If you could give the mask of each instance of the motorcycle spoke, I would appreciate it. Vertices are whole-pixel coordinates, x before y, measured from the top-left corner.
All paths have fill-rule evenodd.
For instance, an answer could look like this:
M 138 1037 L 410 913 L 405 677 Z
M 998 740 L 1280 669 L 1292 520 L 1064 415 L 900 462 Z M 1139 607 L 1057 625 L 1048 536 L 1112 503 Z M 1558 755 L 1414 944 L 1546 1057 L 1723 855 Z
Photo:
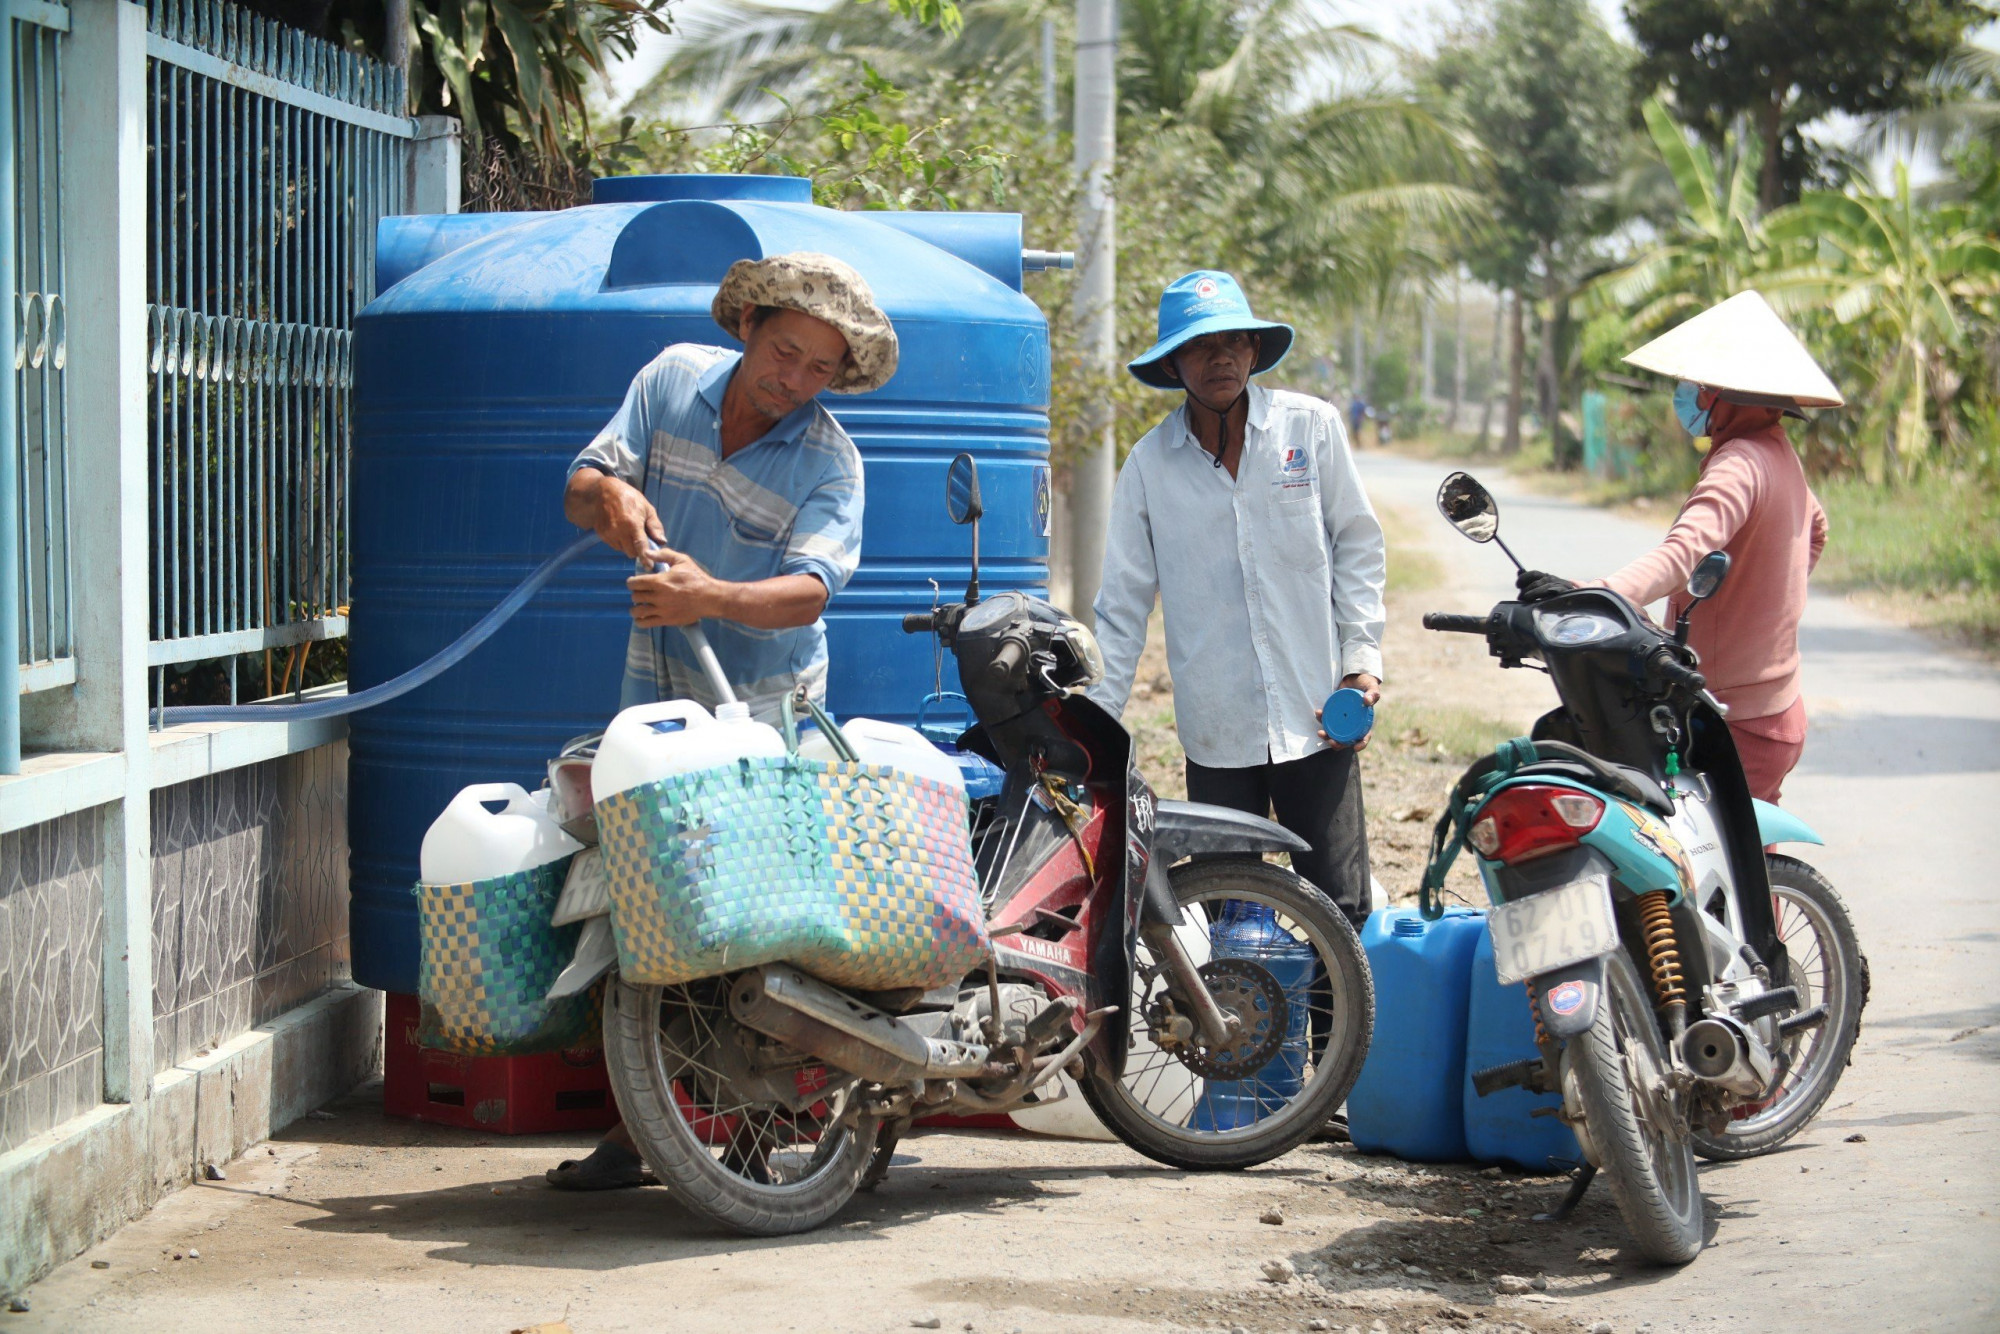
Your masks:
M 687 1136 L 703 1144 L 720 1167 L 754 1186 L 779 1187 L 807 1180 L 827 1164 L 845 1134 L 837 1125 L 848 1090 L 829 1092 L 820 1117 L 749 1097 L 737 1090 L 715 1056 L 722 1043 L 737 1040 L 728 1030 L 719 990 L 695 985 L 666 988 L 661 1007 L 661 1049 L 671 1049 L 676 1064 L 674 1109 Z M 777 1077 L 796 1079 L 805 1066 L 776 1070 Z

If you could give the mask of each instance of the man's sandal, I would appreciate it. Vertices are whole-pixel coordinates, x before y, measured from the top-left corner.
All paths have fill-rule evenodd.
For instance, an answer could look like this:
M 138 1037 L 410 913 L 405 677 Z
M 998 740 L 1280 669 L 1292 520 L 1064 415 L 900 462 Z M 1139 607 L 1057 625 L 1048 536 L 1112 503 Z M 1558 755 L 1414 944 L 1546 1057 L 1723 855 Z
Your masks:
M 574 1191 L 597 1191 L 656 1185 L 657 1181 L 636 1153 L 617 1144 L 602 1141 L 584 1160 L 565 1160 L 545 1173 L 545 1179 L 553 1188 Z

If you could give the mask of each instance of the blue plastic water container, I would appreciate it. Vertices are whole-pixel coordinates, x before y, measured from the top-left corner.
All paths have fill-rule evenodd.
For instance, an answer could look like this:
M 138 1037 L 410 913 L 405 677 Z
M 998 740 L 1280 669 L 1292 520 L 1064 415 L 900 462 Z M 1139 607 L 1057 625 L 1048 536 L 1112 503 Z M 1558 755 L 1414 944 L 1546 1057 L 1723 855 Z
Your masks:
M 1533 1116 L 1535 1109 L 1560 1107 L 1561 1099 L 1556 1094 L 1537 1095 L 1516 1086 L 1481 1099 L 1470 1084 L 1472 1072 L 1538 1056 L 1532 1016 L 1524 984 L 1501 985 L 1497 979 L 1490 933 L 1482 929 L 1472 958 L 1466 1027 L 1465 1068 L 1461 1093 L 1466 1147 L 1474 1158 L 1487 1163 L 1507 1163 L 1531 1171 L 1565 1171 L 1582 1163 L 1583 1157 L 1573 1131 L 1552 1115 Z
M 833 254 L 863 274 L 900 334 L 900 368 L 880 390 L 822 399 L 855 440 L 864 460 L 867 499 L 861 567 L 827 612 L 832 712 L 908 722 L 937 679 L 931 639 L 901 634 L 899 619 L 965 587 L 972 538 L 944 512 L 945 469 L 961 449 L 978 457 L 983 495 L 982 580 L 990 590 L 1047 586 L 1049 344 L 1045 317 L 1023 290 L 1020 215 L 852 213 L 813 205 L 809 181 L 781 176 L 637 176 L 597 182 L 592 205 L 555 212 L 384 218 L 377 236 L 378 297 L 355 320 L 350 686 L 373 686 L 431 657 L 577 533 L 561 516 L 566 465 L 615 413 L 634 374 L 670 342 L 733 345 L 709 316 L 715 288 L 733 260 L 803 250 Z M 423 831 L 456 791 L 474 782 L 510 781 L 534 788 L 564 740 L 603 728 L 616 710 L 629 626 L 626 559 L 606 549 L 575 564 L 457 669 L 400 699 L 354 716 L 350 732 L 351 943 L 354 979 L 395 993 L 416 991 L 417 938 L 412 885 Z
M 1416 908 L 1391 908 L 1372 913 L 1360 934 L 1376 987 L 1376 1020 L 1371 1048 L 1347 1102 L 1350 1137 L 1357 1148 L 1425 1162 L 1459 1161 L 1468 1156 L 1461 1090 L 1465 1080 L 1467 1006 L 1472 959 L 1477 944 L 1486 938 L 1483 914 L 1470 909 L 1448 909 L 1441 919 L 1428 923 Z
M 1312 989 L 1318 969 L 1317 951 L 1278 924 L 1271 906 L 1229 899 L 1210 929 L 1212 957 L 1250 960 L 1266 968 L 1283 988 L 1287 999 L 1286 1033 L 1280 1051 L 1249 1080 L 1206 1082 L 1190 1123 L 1195 1130 L 1214 1132 L 1244 1128 L 1282 1109 L 1302 1088 L 1306 1060 Z

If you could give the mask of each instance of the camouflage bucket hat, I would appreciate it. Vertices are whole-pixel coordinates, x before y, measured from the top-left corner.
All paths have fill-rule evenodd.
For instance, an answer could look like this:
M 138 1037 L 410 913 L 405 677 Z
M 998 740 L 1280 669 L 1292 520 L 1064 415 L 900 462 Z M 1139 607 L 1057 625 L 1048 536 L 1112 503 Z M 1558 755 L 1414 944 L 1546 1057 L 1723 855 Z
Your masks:
M 729 269 L 711 305 L 712 316 L 724 331 L 742 342 L 741 319 L 745 305 L 777 307 L 794 310 L 825 322 L 842 334 L 848 345 L 848 360 L 829 385 L 831 392 L 852 394 L 876 390 L 890 379 L 898 365 L 899 346 L 892 323 L 876 303 L 867 282 L 849 265 L 830 256 L 812 252 L 796 252 L 759 259 L 737 260 Z

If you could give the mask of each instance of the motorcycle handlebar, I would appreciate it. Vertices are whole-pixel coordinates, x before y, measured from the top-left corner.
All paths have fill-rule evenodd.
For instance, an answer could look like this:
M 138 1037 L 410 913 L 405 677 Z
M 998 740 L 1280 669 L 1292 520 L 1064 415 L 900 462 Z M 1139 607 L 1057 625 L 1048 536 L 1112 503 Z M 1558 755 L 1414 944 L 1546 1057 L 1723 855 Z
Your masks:
M 1652 668 L 1664 683 L 1682 686 L 1693 692 L 1699 693 L 1706 689 L 1706 680 L 1703 674 L 1684 665 L 1663 646 L 1653 657 Z
M 1439 612 L 1432 612 L 1423 614 L 1422 626 L 1428 630 L 1485 635 L 1490 631 L 1492 617 Z
M 1027 645 L 1022 639 L 1010 638 L 1002 643 L 988 666 L 988 673 L 996 679 L 1004 679 L 1011 676 L 1020 666 L 1027 656 Z
M 933 612 L 906 614 L 902 619 L 902 631 L 907 634 L 931 633 L 936 627 L 936 618 Z

